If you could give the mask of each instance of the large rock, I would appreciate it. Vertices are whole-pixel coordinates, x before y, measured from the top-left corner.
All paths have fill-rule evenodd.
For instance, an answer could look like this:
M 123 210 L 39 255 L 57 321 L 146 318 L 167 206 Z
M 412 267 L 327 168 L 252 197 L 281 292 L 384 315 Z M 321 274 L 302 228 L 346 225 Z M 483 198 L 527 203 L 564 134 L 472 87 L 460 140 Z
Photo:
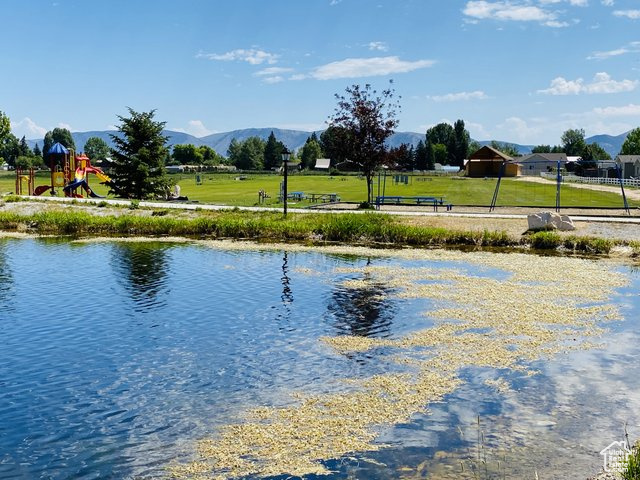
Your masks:
M 529 230 L 553 230 L 570 231 L 575 230 L 575 226 L 569 216 L 560 214 L 553 212 L 540 212 L 540 213 L 528 215 L 528 226 Z

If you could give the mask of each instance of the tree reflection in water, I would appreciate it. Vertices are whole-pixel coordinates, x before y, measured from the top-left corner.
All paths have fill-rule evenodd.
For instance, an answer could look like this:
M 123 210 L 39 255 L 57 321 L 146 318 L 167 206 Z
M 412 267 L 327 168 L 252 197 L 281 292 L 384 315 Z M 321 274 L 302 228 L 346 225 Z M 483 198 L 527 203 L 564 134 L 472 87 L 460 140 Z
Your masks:
M 149 242 L 133 242 L 135 243 L 118 244 L 113 247 L 113 263 L 116 273 L 120 274 L 118 280 L 129 294 L 134 304 L 134 310 L 142 312 L 163 306 L 165 302 L 164 297 L 168 286 L 167 282 L 168 264 L 166 257 L 167 246 Z
M 333 291 L 328 308 L 329 313 L 335 317 L 334 326 L 341 334 L 368 337 L 386 337 L 392 335 L 390 330 L 395 313 L 393 304 L 388 300 L 388 293 L 391 289 L 382 283 L 374 281 L 372 275 L 366 270 L 360 280 L 363 280 L 362 286 L 357 288 L 340 285 Z M 367 266 L 371 265 L 371 259 L 367 260 Z

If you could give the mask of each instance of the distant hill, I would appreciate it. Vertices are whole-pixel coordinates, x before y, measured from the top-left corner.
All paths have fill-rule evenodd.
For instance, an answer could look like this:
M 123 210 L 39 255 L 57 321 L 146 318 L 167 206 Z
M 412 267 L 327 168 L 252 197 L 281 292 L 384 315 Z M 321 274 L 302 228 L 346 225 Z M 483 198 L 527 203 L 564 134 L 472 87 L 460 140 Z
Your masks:
M 597 135 L 586 138 L 586 143 L 598 143 L 613 159 L 620 152 L 622 145 L 630 131 L 621 134 L 616 136 L 606 135 Z
M 256 136 L 266 140 L 272 131 L 278 140 L 285 144 L 290 149 L 297 150 L 303 147 L 306 140 L 314 132 L 273 128 L 249 128 L 214 134 L 199 138 L 186 133 L 168 130 L 162 132 L 169 137 L 168 145 L 192 144 L 197 146 L 208 145 L 220 154 L 226 156 L 229 145 L 233 138 L 243 141 L 252 136 Z M 614 158 L 618 153 L 629 131 L 616 136 L 606 135 L 597 135 L 586 138 L 587 143 L 597 143 Z M 71 132 L 78 151 L 83 151 L 86 141 L 91 137 L 97 137 L 103 139 L 109 146 L 113 146 L 110 135 L 118 132 L 113 130 L 101 131 Z M 420 140 L 424 140 L 426 134 L 413 132 L 396 132 L 387 142 L 389 147 L 396 147 L 404 143 L 416 146 Z M 520 154 L 530 154 L 534 145 L 522 145 L 506 141 L 499 142 L 513 144 Z M 42 149 L 43 139 L 32 139 L 27 141 L 31 149 L 37 143 Z M 478 142 L 482 145 L 491 144 L 491 139 Z M 319 137 L 323 130 L 319 130 L 314 133 Z

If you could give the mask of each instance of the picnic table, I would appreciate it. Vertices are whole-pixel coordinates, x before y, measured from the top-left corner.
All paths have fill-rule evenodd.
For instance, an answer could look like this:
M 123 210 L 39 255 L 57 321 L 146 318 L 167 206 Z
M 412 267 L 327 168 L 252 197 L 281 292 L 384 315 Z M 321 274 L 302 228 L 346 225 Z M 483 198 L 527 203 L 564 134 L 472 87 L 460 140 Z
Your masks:
M 376 199 L 376 204 L 377 208 L 384 204 L 393 204 L 397 205 L 404 204 L 414 204 L 418 205 L 425 204 L 433 206 L 434 211 L 437 211 L 439 206 L 445 206 L 448 212 L 452 209 L 452 204 L 446 204 L 444 198 L 445 197 L 425 196 L 378 196 Z
M 326 202 L 338 202 L 341 198 L 335 193 L 309 193 L 307 197 L 311 202 L 316 203 L 319 201 Z
M 296 200 L 297 201 L 301 201 L 305 199 L 306 198 L 304 192 L 300 191 L 294 191 L 287 194 L 288 199 Z

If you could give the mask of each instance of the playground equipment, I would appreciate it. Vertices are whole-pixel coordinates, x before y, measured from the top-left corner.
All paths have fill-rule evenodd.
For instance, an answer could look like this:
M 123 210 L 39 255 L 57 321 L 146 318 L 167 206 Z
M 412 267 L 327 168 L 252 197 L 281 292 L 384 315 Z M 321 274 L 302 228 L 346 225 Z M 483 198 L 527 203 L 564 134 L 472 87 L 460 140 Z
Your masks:
M 34 168 L 27 169 L 26 174 L 24 170 L 18 168 L 16 171 L 16 176 L 15 191 L 17 195 L 22 195 L 26 193 L 24 193 L 23 182 L 27 181 L 27 195 L 33 195 L 34 189 Z
M 92 166 L 88 157 L 84 154 L 76 155 L 73 149 L 68 149 L 59 143 L 55 143 L 48 151 L 48 165 L 50 169 L 50 185 L 43 185 L 33 188 L 33 171 L 31 170 L 31 176 L 29 194 L 38 196 L 48 191 L 53 195 L 57 195 L 56 188 L 62 188 L 65 196 L 70 197 L 82 198 L 83 195 L 77 192 L 78 188 L 82 188 L 89 197 L 100 198 L 90 187 L 88 174 L 93 173 L 103 184 L 112 181 L 100 168 Z M 16 193 L 22 194 L 22 180 L 19 180 L 21 174 L 17 170 L 16 185 Z

